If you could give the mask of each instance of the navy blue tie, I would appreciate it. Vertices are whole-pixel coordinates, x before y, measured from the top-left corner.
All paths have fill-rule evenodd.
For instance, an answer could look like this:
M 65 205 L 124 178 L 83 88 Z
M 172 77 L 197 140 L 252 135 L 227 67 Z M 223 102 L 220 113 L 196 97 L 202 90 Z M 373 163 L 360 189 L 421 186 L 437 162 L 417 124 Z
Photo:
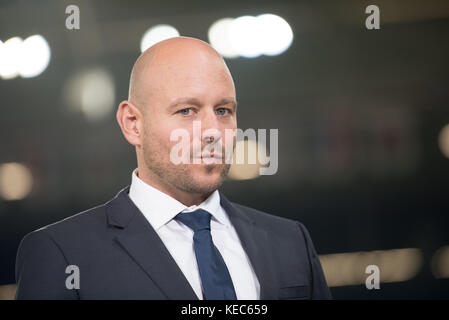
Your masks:
M 201 279 L 204 295 L 206 300 L 236 300 L 236 296 L 231 277 L 224 261 L 220 253 L 213 243 L 210 230 L 210 223 L 211 215 L 207 210 L 199 209 L 195 211 L 179 213 L 175 218 L 194 231 L 194 249 Z

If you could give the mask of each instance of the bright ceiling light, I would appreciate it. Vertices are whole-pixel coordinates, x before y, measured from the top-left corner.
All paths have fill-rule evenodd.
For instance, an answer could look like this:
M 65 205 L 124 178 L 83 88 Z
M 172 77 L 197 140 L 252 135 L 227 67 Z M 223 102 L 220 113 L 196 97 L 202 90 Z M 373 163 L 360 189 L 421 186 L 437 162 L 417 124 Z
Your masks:
M 51 53 L 48 43 L 44 37 L 40 35 L 33 35 L 24 40 L 22 45 L 21 52 L 20 62 L 18 71 L 21 77 L 28 78 L 37 76 L 43 72 L 47 67 L 50 61 Z
M 234 19 L 232 18 L 222 18 L 213 23 L 209 29 L 208 34 L 209 41 L 212 47 L 224 57 L 227 58 L 235 58 L 240 55 L 236 52 L 232 46 L 230 38 L 229 30 L 232 23 Z
M 279 16 L 272 14 L 263 14 L 256 17 L 250 16 L 243 16 L 235 19 L 229 18 L 224 18 L 216 21 L 209 29 L 208 35 L 210 44 L 225 58 L 234 58 L 238 56 L 249 58 L 254 58 L 263 55 L 273 56 L 278 55 L 286 51 L 290 46 L 293 40 L 293 32 L 286 20 Z
M 0 43 L 0 77 L 4 79 L 11 79 L 20 76 L 24 78 L 28 78 L 37 76 L 43 72 L 47 67 L 49 63 L 51 55 L 51 51 L 48 43 L 42 35 L 33 35 L 24 40 L 19 37 L 15 37 L 11 38 L 4 43 Z
M 259 29 L 261 36 L 262 41 L 260 43 L 260 47 L 263 54 L 272 56 L 274 55 L 278 55 L 282 53 L 289 48 L 293 40 L 293 32 L 289 24 L 282 18 L 276 15 L 270 14 L 264 14 L 257 17 L 258 21 Z
M 262 54 L 260 44 L 262 40 L 260 38 L 260 34 L 258 28 L 259 27 L 257 18 L 252 16 L 243 16 L 233 20 L 230 26 L 229 32 L 229 36 L 232 48 L 237 52 L 240 56 L 248 58 L 254 58 L 259 56 Z
M 176 37 L 180 35 L 178 31 L 172 26 L 164 24 L 160 24 L 162 25 L 157 25 L 147 30 L 142 37 L 140 45 L 141 53 L 147 49 L 157 43 L 164 40 L 171 38 Z
M 20 62 L 21 52 L 23 41 L 20 37 L 14 37 L 9 39 L 1 45 L 0 52 L 0 77 L 4 79 L 11 79 L 16 77 L 20 74 L 18 73 Z

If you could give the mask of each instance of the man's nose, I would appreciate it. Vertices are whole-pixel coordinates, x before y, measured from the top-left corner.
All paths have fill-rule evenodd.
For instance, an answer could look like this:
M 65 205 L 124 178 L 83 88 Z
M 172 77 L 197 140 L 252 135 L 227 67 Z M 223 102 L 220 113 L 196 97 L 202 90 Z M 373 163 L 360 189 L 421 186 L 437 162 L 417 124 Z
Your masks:
M 215 112 L 215 110 L 208 110 L 203 113 L 203 115 L 201 119 L 201 127 L 203 132 L 202 139 L 203 137 L 203 142 L 216 142 L 221 138 L 221 134 L 220 130 L 219 121 Z
M 211 129 L 216 128 L 214 129 L 219 129 L 219 125 L 216 113 L 215 114 L 215 110 L 211 109 L 208 109 L 203 112 L 201 120 L 201 124 L 203 129 Z

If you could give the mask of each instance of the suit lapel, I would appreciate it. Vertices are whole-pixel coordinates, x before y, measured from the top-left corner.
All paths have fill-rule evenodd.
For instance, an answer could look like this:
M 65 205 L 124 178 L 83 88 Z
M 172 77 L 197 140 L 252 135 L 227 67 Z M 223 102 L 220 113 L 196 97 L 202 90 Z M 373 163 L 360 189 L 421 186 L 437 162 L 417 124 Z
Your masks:
M 265 249 L 270 247 L 267 232 L 263 229 L 257 226 L 255 222 L 251 219 L 243 212 L 236 207 L 220 192 L 221 205 L 226 211 L 238 235 L 244 249 L 253 267 L 259 281 L 260 287 L 260 300 L 269 300 L 278 299 L 276 282 L 276 275 L 273 264 L 273 260 L 269 251 Z
M 129 187 L 126 187 L 118 193 L 116 197 L 107 204 L 108 223 L 116 227 L 123 229 L 115 239 L 136 262 L 154 282 L 168 299 L 191 300 L 199 299 L 198 298 L 180 269 L 163 243 L 153 228 L 139 210 L 130 199 L 128 195 Z
M 117 196 L 106 204 L 108 224 L 123 230 L 114 238 L 146 273 L 168 299 L 189 300 L 197 300 L 198 298 L 187 280 L 160 238 L 144 216 L 128 196 L 129 186 L 120 191 Z M 274 269 L 272 258 L 265 248 L 269 248 L 269 239 L 266 231 L 258 226 L 243 212 L 237 208 L 220 192 L 221 205 L 228 215 L 238 235 L 244 249 L 254 269 L 260 284 L 260 300 L 277 299 L 276 275 Z

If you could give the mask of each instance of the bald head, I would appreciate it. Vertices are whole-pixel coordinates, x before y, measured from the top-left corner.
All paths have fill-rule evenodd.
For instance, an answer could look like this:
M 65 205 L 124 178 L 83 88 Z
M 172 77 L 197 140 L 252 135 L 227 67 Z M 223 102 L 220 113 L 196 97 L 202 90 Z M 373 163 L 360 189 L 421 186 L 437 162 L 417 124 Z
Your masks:
M 235 137 L 226 135 L 228 131 L 234 132 L 237 126 L 235 85 L 223 58 L 210 46 L 201 40 L 183 37 L 177 37 L 160 42 L 146 50 L 137 60 L 132 70 L 128 100 L 121 102 L 117 111 L 117 120 L 125 137 L 136 149 L 138 168 L 138 176 L 147 183 L 172 196 L 187 205 L 198 204 L 221 185 L 231 165 L 222 161 L 218 163 L 207 163 L 203 161 L 206 153 L 206 157 L 223 157 L 226 149 L 235 147 Z M 178 150 L 188 162 L 179 163 L 176 159 L 179 154 Z M 213 148 L 215 154 L 205 147 Z M 177 139 L 182 132 L 181 140 Z
M 150 107 L 152 99 L 157 92 L 163 90 L 173 84 L 173 81 L 187 80 L 187 78 L 197 73 L 202 73 L 207 74 L 212 72 L 221 77 L 227 77 L 233 83 L 232 77 L 222 57 L 207 43 L 198 39 L 186 37 L 175 37 L 160 42 L 152 46 L 142 53 L 134 64 L 131 74 L 129 88 L 129 95 L 128 100 L 139 108 L 144 113 Z

